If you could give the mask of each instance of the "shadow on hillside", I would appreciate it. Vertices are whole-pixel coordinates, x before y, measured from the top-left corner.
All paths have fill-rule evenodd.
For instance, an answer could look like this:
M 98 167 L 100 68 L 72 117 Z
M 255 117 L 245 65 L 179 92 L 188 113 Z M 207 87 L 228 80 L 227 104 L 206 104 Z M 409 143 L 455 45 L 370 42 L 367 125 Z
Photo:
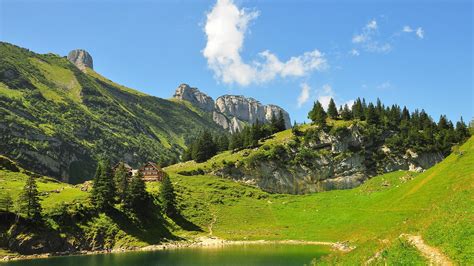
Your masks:
M 172 217 L 170 217 L 175 223 L 183 229 L 189 231 L 194 231 L 203 232 L 203 230 L 198 226 L 185 218 L 182 214 L 177 211 L 176 210 L 176 214 L 172 215 Z
M 160 218 L 159 212 L 152 211 L 148 214 L 140 217 L 139 221 L 132 219 L 123 212 L 116 209 L 112 209 L 107 211 L 107 213 L 114 221 L 118 225 L 120 229 L 127 233 L 127 234 L 137 238 L 139 240 L 147 243 L 152 245 L 161 243 L 164 240 L 180 240 L 181 238 L 171 233 L 169 229 L 166 226 L 166 222 L 161 216 Z

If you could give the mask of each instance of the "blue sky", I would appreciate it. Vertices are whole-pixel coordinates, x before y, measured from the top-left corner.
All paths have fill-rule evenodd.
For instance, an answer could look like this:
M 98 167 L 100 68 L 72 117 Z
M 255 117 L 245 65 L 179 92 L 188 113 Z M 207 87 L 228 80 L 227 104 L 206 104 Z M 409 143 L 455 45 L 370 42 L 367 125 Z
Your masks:
M 384 103 L 405 105 L 412 109 L 425 109 L 437 121 L 440 114 L 447 114 L 450 119 L 457 120 L 462 115 L 467 122 L 474 116 L 473 56 L 473 1 L 236 1 L 226 0 L 212 1 L 46 1 L 0 0 L 0 39 L 40 53 L 51 52 L 65 56 L 72 49 L 80 48 L 88 50 L 93 57 L 95 70 L 114 81 L 159 97 L 169 98 L 180 83 L 187 83 L 200 89 L 214 98 L 224 94 L 240 94 L 253 97 L 265 104 L 272 103 L 284 107 L 295 121 L 302 122 L 315 99 L 326 101 L 333 96 L 339 105 L 360 97 L 375 100 L 378 96 Z

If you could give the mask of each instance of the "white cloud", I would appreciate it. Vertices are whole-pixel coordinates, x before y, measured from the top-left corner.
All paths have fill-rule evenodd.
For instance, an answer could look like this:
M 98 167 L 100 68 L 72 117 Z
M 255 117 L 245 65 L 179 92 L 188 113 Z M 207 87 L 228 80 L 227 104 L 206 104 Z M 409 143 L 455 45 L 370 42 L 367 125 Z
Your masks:
M 274 54 L 267 50 L 260 53 L 258 58 L 251 63 L 244 62 L 240 54 L 242 50 L 249 23 L 258 17 L 259 12 L 245 9 L 240 9 L 234 4 L 232 0 L 218 0 L 212 9 L 208 14 L 204 30 L 207 36 L 207 44 L 203 51 L 203 55 L 208 60 L 208 65 L 213 71 L 216 77 L 225 83 L 231 84 L 236 83 L 240 85 L 245 86 L 255 83 L 261 83 L 270 81 L 278 77 L 299 77 L 304 76 L 315 70 L 321 70 L 327 67 L 327 63 L 324 56 L 320 51 L 316 49 L 299 56 L 294 56 L 284 63 Z
M 360 52 L 356 49 L 352 49 L 350 52 L 351 55 L 354 56 L 359 56 L 360 54 Z
M 377 89 L 387 89 L 392 88 L 392 85 L 390 81 L 386 81 L 376 86 Z
M 368 29 L 375 30 L 377 29 L 377 23 L 375 19 L 374 19 L 370 21 L 366 26 Z
M 322 86 L 322 88 L 317 93 L 317 98 L 318 100 L 324 108 L 325 109 L 327 110 L 330 100 L 330 99 L 335 97 L 335 94 L 332 88 L 329 84 L 326 84 Z
M 425 38 L 424 37 L 424 32 L 422 28 L 420 27 L 418 27 L 416 31 L 416 35 L 421 39 Z
M 403 27 L 402 31 L 405 32 L 409 33 L 413 32 L 413 29 L 409 26 L 407 25 Z
M 355 34 L 352 38 L 352 43 L 359 45 L 366 51 L 371 52 L 377 52 L 382 53 L 389 52 L 392 47 L 390 43 L 385 42 L 381 42 L 375 39 L 378 30 L 378 26 L 377 22 L 374 18 L 366 24 L 362 29 L 361 33 Z
M 310 90 L 311 90 L 310 86 L 306 83 L 302 83 L 301 86 L 301 91 L 299 96 L 297 100 L 298 100 L 298 107 L 300 107 L 308 101 L 310 94 Z

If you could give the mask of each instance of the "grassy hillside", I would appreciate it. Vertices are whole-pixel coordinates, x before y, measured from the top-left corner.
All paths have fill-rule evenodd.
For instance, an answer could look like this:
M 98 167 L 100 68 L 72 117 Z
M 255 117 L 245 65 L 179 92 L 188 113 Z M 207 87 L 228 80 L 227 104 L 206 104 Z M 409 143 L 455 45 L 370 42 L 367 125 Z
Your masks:
M 227 239 L 271 239 L 291 239 L 347 242 L 356 249 L 348 253 L 335 253 L 316 262 L 323 263 L 361 264 L 379 254 L 372 262 L 385 263 L 421 264 L 426 262 L 419 252 L 399 235 L 407 233 L 421 236 L 430 245 L 438 248 L 452 260 L 462 264 L 472 264 L 474 256 L 474 162 L 474 137 L 471 137 L 466 143 L 442 162 L 422 174 L 400 171 L 375 177 L 359 187 L 349 190 L 331 191 L 308 195 L 269 194 L 256 188 L 214 176 L 184 176 L 171 172 L 171 177 L 177 193 L 177 203 L 184 220 L 164 222 L 160 227 L 147 225 L 139 227 L 134 223 L 115 213 L 93 215 L 87 222 L 80 225 L 89 235 L 103 227 L 114 228 L 107 239 L 112 247 L 140 246 L 155 243 L 164 236 L 180 236 L 188 238 L 204 234 L 210 234 Z M 75 201 L 84 202 L 85 193 L 77 187 L 42 179 L 39 184 L 40 190 L 44 192 L 60 189 L 60 193 L 48 193 L 43 196 L 44 213 L 54 213 L 55 205 L 62 201 L 71 202 Z M 25 174 L 1 170 L 0 185 L 14 195 L 18 192 Z M 158 192 L 159 183 L 148 183 L 148 188 L 155 196 Z
M 151 96 L 117 84 L 107 79 L 90 69 L 84 73 L 79 70 L 65 58 L 52 54 L 41 55 L 6 43 L 0 43 L 0 122 L 0 153 L 14 159 L 27 168 L 33 171 L 74 183 L 79 183 L 92 177 L 97 157 L 103 153 L 115 160 L 125 160 L 133 165 L 147 161 L 175 162 L 187 141 L 204 128 L 214 131 L 223 130 L 210 117 L 198 112 L 182 102 L 166 100 Z

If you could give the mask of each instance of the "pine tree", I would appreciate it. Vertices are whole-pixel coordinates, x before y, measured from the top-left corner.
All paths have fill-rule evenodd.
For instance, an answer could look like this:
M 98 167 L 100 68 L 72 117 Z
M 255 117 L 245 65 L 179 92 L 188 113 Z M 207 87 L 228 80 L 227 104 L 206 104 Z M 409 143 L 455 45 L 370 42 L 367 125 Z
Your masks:
M 327 112 L 328 116 L 332 119 L 337 119 L 339 114 L 338 113 L 336 105 L 333 99 L 334 98 L 331 98 L 329 103 Z
M 223 151 L 228 150 L 229 146 L 229 139 L 227 135 L 226 134 L 222 134 L 218 139 L 217 142 L 218 151 Z
M 353 103 L 352 110 L 352 115 L 354 119 L 356 119 L 365 120 L 364 109 L 361 101 L 360 98 L 357 98 L 355 102 Z
M 214 142 L 212 136 L 209 132 L 209 131 L 206 130 L 202 132 L 197 141 L 193 144 L 192 153 L 192 158 L 198 163 L 206 161 L 210 158 L 217 154 L 217 146 Z
M 1 197 L 0 202 L 0 209 L 2 209 L 8 212 L 10 211 L 13 205 L 13 200 L 10 194 L 10 193 L 7 192 Z
M 92 190 L 91 195 L 92 200 L 95 205 L 99 210 L 103 210 L 109 207 L 113 206 L 115 193 L 115 188 L 113 180 L 113 176 L 109 161 L 107 160 L 103 160 L 99 162 L 96 171 L 96 176 L 94 177 Z
M 32 218 L 36 220 L 41 219 L 41 212 L 42 208 L 41 207 L 38 189 L 34 176 L 29 176 L 23 189 L 19 197 L 18 206 L 20 213 L 25 213 L 28 218 Z
M 163 211 L 170 217 L 177 213 L 176 212 L 175 195 L 173 186 L 170 180 L 168 175 L 165 175 L 162 182 L 160 193 L 160 199 L 162 203 Z
M 143 213 L 145 208 L 144 208 L 146 203 L 148 199 L 148 192 L 146 191 L 146 187 L 145 183 L 143 179 L 143 175 L 140 171 L 135 175 L 133 176 L 127 189 L 125 199 L 125 206 L 130 209 L 137 213 Z
M 127 193 L 129 174 L 123 162 L 120 162 L 117 168 L 115 169 L 114 178 L 116 193 L 120 200 L 120 201 L 124 201 Z
M 445 115 L 441 115 L 438 123 L 438 129 L 440 130 L 444 130 L 449 129 L 450 125 L 449 127 L 448 120 Z
M 273 134 L 278 132 L 279 131 L 278 120 L 276 116 L 274 115 L 273 114 L 270 120 L 270 126 L 269 124 L 270 130 L 270 134 Z
M 346 121 L 351 120 L 352 118 L 352 113 L 347 104 L 345 104 L 341 112 L 340 111 L 341 117 L 342 119 Z
M 242 135 L 240 132 L 235 132 L 231 137 L 231 139 L 229 143 L 229 149 L 232 150 L 239 149 L 243 148 L 244 145 Z
M 280 131 L 284 131 L 286 128 L 286 124 L 284 118 L 284 116 L 282 110 L 279 110 L 279 112 L 277 120 L 276 129 L 277 127 L 278 132 Z
M 369 104 L 366 110 L 366 118 L 367 124 L 375 125 L 378 124 L 379 120 L 376 109 L 372 103 L 369 103 Z
M 464 140 L 470 136 L 470 134 L 467 126 L 464 122 L 462 116 L 460 120 L 460 121 L 457 122 L 455 131 L 456 131 L 457 138 L 459 142 Z
M 313 109 L 309 112 L 308 117 L 310 119 L 316 124 L 322 127 L 322 128 L 326 127 L 326 119 L 327 115 L 324 109 L 319 101 L 316 101 L 314 104 Z

